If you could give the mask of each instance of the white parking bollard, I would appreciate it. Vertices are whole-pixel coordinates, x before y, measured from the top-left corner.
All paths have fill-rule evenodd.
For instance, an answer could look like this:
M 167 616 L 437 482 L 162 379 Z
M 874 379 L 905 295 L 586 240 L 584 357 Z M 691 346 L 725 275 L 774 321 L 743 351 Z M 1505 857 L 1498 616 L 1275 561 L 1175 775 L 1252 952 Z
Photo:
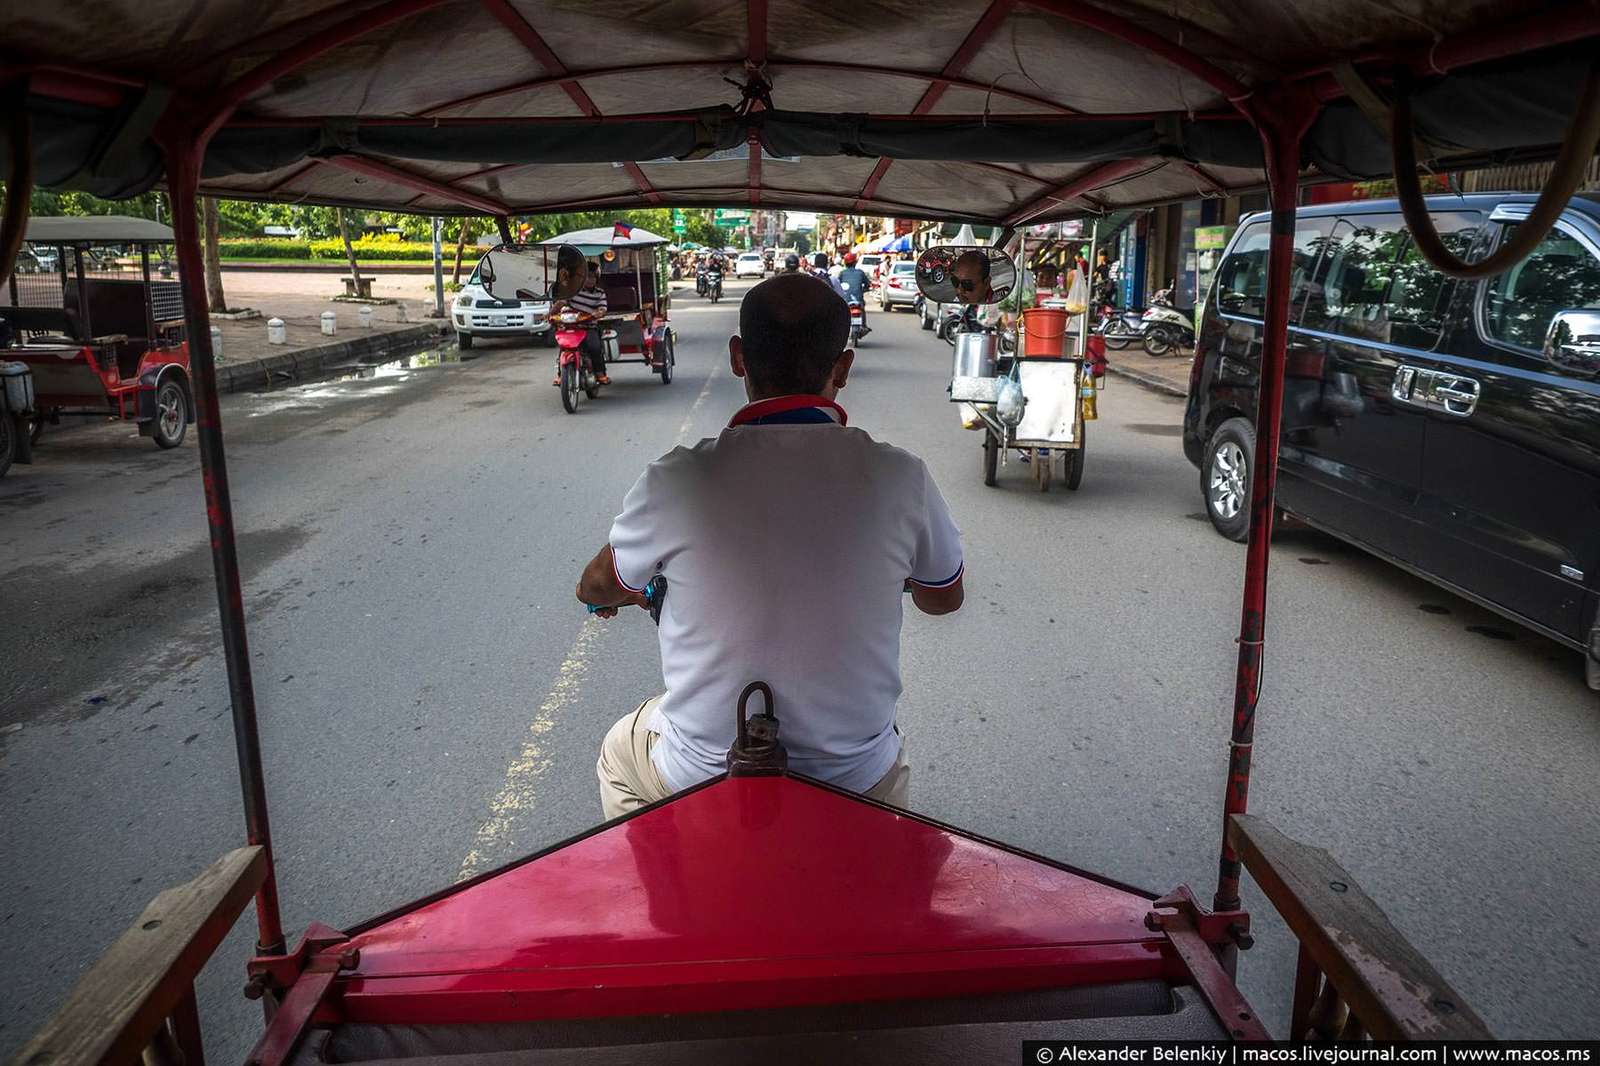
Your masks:
M 373 311 L 372 307 L 363 305 L 359 310 L 358 315 L 361 328 L 366 329 L 370 329 L 372 325 Z
M 408 322 L 406 306 L 405 302 L 397 302 L 397 322 Z
M 337 318 L 336 312 L 332 311 L 326 311 L 321 314 L 320 319 L 321 332 L 323 335 L 332 336 L 336 334 Z
M 280 319 L 275 317 L 268 320 L 267 325 L 267 338 L 269 344 L 280 345 L 285 344 L 287 339 L 285 323 Z
M 221 362 L 223 358 L 223 336 L 222 332 L 218 327 L 212 326 L 210 332 L 212 347 L 213 362 Z

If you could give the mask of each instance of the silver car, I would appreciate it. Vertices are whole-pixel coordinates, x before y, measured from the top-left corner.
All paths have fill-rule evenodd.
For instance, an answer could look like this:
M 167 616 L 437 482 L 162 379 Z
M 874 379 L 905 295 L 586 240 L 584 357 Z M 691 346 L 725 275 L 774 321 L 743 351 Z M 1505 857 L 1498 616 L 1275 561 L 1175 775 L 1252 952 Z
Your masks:
M 880 273 L 877 287 L 880 310 L 888 311 L 902 306 L 916 311 L 919 294 L 915 275 L 916 265 L 913 261 L 901 260 L 888 265 Z

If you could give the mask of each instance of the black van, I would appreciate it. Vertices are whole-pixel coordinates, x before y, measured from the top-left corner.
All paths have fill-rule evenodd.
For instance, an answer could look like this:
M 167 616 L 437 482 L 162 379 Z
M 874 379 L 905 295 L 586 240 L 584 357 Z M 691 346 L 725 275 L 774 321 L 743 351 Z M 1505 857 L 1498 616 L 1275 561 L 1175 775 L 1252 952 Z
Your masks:
M 1277 501 L 1284 511 L 1585 653 L 1591 687 L 1600 688 L 1600 349 L 1600 197 L 1574 197 L 1555 228 L 1528 258 L 1503 274 L 1473 283 L 1450 280 L 1429 266 L 1413 246 L 1395 200 L 1301 207 L 1296 232 Z M 1202 308 L 1183 430 L 1185 453 L 1199 467 L 1208 516 L 1221 534 L 1242 541 L 1247 524 L 1269 229 L 1264 213 L 1245 219 L 1230 242 Z M 1429 209 L 1439 232 L 1458 255 L 1484 256 L 1528 215 L 1534 196 L 1494 194 L 1429 197 Z

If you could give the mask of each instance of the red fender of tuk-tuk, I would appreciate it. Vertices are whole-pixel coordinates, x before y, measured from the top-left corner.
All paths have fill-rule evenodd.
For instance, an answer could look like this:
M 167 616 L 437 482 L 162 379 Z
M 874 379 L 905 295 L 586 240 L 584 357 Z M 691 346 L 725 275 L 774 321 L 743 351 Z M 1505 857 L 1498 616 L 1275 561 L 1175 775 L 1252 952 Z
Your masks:
M 800 777 L 723 777 L 357 928 L 340 950 L 357 948 L 359 964 L 336 980 L 318 1016 L 352 1022 L 479 1022 L 731 1010 L 889 999 L 959 996 L 1182 976 L 1163 935 L 1146 927 L 1153 896 Z

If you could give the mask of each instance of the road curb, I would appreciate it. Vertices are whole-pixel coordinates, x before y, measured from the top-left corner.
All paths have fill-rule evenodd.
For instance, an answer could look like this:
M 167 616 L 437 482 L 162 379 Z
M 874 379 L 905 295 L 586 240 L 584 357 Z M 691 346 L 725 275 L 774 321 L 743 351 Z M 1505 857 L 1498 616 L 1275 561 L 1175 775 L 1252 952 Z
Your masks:
M 1177 397 L 1186 399 L 1188 395 L 1187 388 L 1176 385 L 1166 380 L 1153 375 L 1120 367 L 1113 362 L 1108 361 L 1106 369 L 1109 373 L 1126 378 L 1153 390 Z
M 450 335 L 452 331 L 445 321 L 420 324 L 397 330 L 368 334 L 350 340 L 287 351 L 236 363 L 224 362 L 216 368 L 218 392 L 226 393 L 269 387 L 284 383 L 285 376 L 291 382 L 305 380 L 332 366 L 345 362 L 381 360 L 386 357 L 398 357 L 432 345 Z

